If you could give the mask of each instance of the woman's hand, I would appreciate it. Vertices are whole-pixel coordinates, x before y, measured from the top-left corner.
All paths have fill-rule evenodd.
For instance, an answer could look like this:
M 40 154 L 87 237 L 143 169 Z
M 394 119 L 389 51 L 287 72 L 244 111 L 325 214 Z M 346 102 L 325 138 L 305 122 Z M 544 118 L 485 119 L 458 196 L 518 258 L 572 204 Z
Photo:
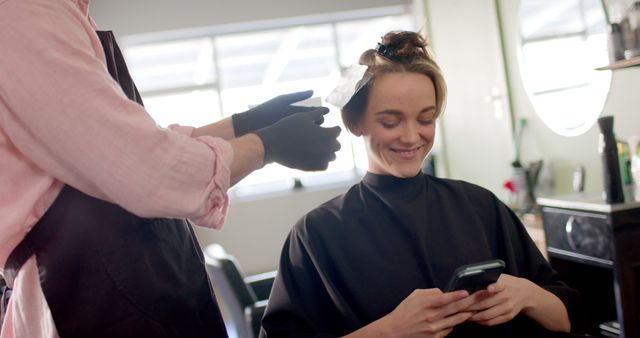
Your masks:
M 435 289 L 417 289 L 401 302 L 391 313 L 375 322 L 353 333 L 346 337 L 418 337 L 422 338 L 429 337 L 444 337 L 450 333 L 455 326 L 467 320 L 473 314 L 464 310 L 475 302 L 466 291 L 458 291 L 447 293 Z
M 466 310 L 476 312 L 469 320 L 482 325 L 491 326 L 501 324 L 509 321 L 522 312 L 525 315 L 535 320 L 548 330 L 569 332 L 570 326 L 567 310 L 563 303 L 554 295 L 525 278 L 520 278 L 505 274 L 502 274 L 496 283 L 489 285 L 486 290 L 477 292 L 468 298 L 478 301 Z
M 509 321 L 519 314 L 523 309 L 531 305 L 530 297 L 532 294 L 532 288 L 538 286 L 526 279 L 520 278 L 505 274 L 502 274 L 496 283 L 489 285 L 486 290 L 477 292 L 471 297 L 478 301 L 477 303 L 468 308 L 467 310 L 477 312 L 468 320 L 476 322 L 482 325 L 491 326 L 504 323 Z

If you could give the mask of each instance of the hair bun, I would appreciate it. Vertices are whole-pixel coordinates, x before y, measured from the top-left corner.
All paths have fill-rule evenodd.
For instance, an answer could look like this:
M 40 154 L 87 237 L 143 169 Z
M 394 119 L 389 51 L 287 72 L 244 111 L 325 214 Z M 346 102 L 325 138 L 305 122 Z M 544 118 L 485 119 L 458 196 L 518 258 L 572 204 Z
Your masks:
M 429 58 L 427 50 L 427 44 L 424 38 L 419 33 L 408 31 L 393 31 L 384 35 L 376 50 L 378 54 L 392 61 L 401 62 L 409 62 L 418 59 Z

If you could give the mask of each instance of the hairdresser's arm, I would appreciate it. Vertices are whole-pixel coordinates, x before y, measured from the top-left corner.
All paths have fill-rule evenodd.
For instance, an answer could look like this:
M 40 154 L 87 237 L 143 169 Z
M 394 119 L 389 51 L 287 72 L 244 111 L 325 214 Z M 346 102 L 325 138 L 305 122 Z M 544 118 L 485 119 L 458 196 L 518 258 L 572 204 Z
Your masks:
M 194 129 L 191 135 L 193 137 L 205 136 L 205 135 L 209 136 L 218 137 L 226 140 L 230 140 L 235 137 L 233 123 L 231 117 L 227 117 L 216 122 Z
M 263 144 L 259 137 L 255 134 L 251 133 L 244 136 L 231 140 L 230 143 L 233 149 L 234 153 L 233 159 L 230 166 L 230 185 L 232 186 L 255 170 L 262 168 L 264 165 L 264 149 Z
M 311 97 L 314 92 L 310 90 L 286 94 L 275 97 L 254 107 L 247 111 L 235 114 L 231 117 L 225 118 L 217 122 L 195 129 L 192 135 L 195 137 L 205 135 L 217 137 L 227 140 L 237 137 L 243 136 L 247 134 L 269 126 L 287 117 L 299 113 L 310 112 L 320 107 L 298 106 L 294 104 Z
M 263 144 L 259 137 L 253 133 L 247 134 L 241 137 L 235 138 L 233 125 L 231 117 L 227 117 L 217 122 L 198 128 L 194 129 L 191 135 L 193 137 L 208 136 L 219 137 L 228 140 L 232 147 L 234 156 L 229 168 L 230 172 L 230 186 L 234 185 L 255 170 L 262 168 L 264 165 L 264 149 Z

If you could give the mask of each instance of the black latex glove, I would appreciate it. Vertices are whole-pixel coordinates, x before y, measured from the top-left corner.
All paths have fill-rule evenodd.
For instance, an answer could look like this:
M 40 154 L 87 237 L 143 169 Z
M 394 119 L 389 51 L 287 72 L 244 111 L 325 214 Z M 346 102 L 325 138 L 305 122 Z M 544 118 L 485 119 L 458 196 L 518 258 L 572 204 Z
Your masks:
M 307 91 L 292 93 L 278 96 L 255 107 L 245 112 L 232 115 L 233 126 L 236 138 L 238 137 L 265 127 L 269 126 L 287 116 L 302 112 L 307 112 L 315 109 L 319 107 L 295 106 L 291 104 L 310 98 L 313 93 L 312 89 Z
M 328 167 L 328 163 L 336 158 L 335 152 L 341 148 L 337 138 L 341 131 L 340 127 L 325 128 L 320 126 L 324 118 L 323 117 L 329 110 L 323 106 L 310 111 L 291 115 L 268 127 L 255 131 L 263 143 L 265 151 L 265 163 L 276 162 L 291 168 L 310 171 L 317 170 L 324 170 Z

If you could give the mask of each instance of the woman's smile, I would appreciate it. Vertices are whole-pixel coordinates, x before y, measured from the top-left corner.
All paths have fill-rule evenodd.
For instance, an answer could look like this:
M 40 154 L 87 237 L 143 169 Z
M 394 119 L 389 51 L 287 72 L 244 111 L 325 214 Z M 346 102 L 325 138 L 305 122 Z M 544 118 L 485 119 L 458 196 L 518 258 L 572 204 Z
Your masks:
M 392 148 L 390 149 L 396 156 L 397 157 L 402 160 L 412 160 L 416 158 L 418 156 L 422 156 L 421 151 L 423 149 L 423 145 L 418 147 L 410 148 L 409 149 L 403 148 Z

